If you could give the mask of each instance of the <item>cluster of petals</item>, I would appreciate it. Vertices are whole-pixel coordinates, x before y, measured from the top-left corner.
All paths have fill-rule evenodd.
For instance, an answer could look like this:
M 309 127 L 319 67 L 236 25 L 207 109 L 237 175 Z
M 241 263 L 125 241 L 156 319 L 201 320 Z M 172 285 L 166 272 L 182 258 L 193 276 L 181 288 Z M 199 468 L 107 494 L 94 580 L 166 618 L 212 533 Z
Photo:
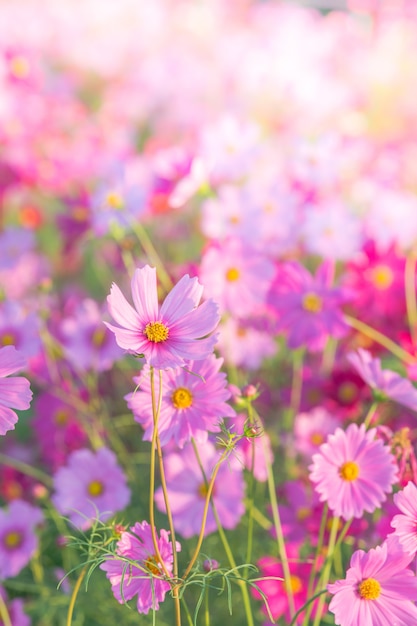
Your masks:
M 393 534 L 397 537 L 404 551 L 413 556 L 417 553 L 417 536 L 416 532 L 417 522 L 417 486 L 412 482 L 408 482 L 406 486 L 400 491 L 394 494 L 394 502 L 396 506 L 401 512 L 401 514 L 396 514 L 391 521 L 391 525 L 395 530 Z
M 156 277 L 156 269 L 146 265 L 135 270 L 131 283 L 131 291 L 135 309 L 128 302 L 118 287 L 114 283 L 107 299 L 109 312 L 119 326 L 106 323 L 107 327 L 114 332 L 118 345 L 129 353 L 143 355 L 148 365 L 160 369 L 167 369 L 185 365 L 185 360 L 196 360 L 203 359 L 210 355 L 216 342 L 216 335 L 208 336 L 217 326 L 219 319 L 217 305 L 210 299 L 200 305 L 203 289 L 196 278 L 191 278 L 187 275 L 183 276 L 166 297 L 160 308 L 158 304 Z

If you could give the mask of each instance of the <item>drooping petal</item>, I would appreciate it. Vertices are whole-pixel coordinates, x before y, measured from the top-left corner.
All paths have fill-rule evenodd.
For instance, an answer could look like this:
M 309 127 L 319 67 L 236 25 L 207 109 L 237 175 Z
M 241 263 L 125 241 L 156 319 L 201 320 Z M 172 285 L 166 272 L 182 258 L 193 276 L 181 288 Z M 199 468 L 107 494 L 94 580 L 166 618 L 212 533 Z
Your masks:
M 33 393 L 30 389 L 30 383 L 25 377 L 12 377 L 5 379 L 0 379 L 0 405 L 21 410 L 25 410 L 29 408 Z

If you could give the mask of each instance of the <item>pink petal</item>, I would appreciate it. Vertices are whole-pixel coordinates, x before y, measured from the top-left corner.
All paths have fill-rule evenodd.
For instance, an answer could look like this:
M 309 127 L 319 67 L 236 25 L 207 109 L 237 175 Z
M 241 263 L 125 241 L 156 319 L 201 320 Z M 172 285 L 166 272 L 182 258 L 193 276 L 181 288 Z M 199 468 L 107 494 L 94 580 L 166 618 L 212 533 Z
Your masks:
M 6 407 L 24 410 L 29 408 L 32 397 L 32 392 L 30 389 L 30 383 L 25 377 L 13 377 L 12 378 L 0 379 L 0 404 Z
M 9 430 L 13 430 L 15 425 L 18 420 L 17 414 L 11 409 L 6 407 L 0 406 L 0 435 L 5 435 Z
M 6 346 L 0 349 L 0 378 L 4 377 L 22 370 L 26 365 L 26 359 L 16 350 L 14 346 Z
M 161 318 L 165 320 L 170 327 L 177 321 L 197 307 L 201 299 L 203 288 L 196 278 L 190 278 L 188 274 L 181 278 L 179 282 L 175 285 L 164 301 L 161 308 Z
M 142 326 L 140 318 L 138 314 L 128 302 L 116 284 L 113 283 L 110 293 L 107 299 L 109 311 L 114 319 L 121 327 L 133 330 L 137 330 Z M 110 329 L 114 332 L 113 328 Z
M 145 267 L 136 269 L 131 282 L 132 298 L 137 311 L 143 323 L 145 324 L 150 321 L 156 321 L 158 318 L 158 303 L 157 292 L 156 269 L 147 265 Z

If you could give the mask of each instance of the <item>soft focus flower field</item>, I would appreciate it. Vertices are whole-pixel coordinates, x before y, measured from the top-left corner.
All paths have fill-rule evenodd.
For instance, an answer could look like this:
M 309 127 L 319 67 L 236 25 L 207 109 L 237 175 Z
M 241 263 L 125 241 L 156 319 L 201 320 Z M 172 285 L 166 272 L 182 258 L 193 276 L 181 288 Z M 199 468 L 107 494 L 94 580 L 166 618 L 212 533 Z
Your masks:
M 225 626 L 417 626 L 417 280 L 417 5 L 415 0 L 353 0 L 318 3 L 316 8 L 272 0 L 42 0 L 0 1 L 0 626 Z

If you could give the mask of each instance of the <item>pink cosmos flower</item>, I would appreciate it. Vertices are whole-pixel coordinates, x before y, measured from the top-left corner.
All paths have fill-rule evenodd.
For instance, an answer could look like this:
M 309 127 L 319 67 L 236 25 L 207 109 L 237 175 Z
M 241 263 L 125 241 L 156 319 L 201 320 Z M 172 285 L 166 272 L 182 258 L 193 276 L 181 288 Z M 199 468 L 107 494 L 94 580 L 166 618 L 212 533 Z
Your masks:
M 231 397 L 231 393 L 227 386 L 226 374 L 219 372 L 223 360 L 211 355 L 207 359 L 187 363 L 187 370 L 179 368 L 169 370 L 162 376 L 162 401 L 158 425 L 161 444 L 164 445 L 174 439 L 177 445 L 181 448 L 193 438 L 199 443 L 207 442 L 208 432 L 219 432 L 222 418 L 235 416 L 235 411 L 225 402 Z M 136 391 L 125 396 L 129 407 L 133 411 L 135 419 L 145 428 L 144 439 L 150 441 L 153 433 L 153 421 L 151 387 L 148 368 L 138 377 L 133 380 L 138 386 Z M 156 376 L 155 385 L 155 397 L 159 398 L 159 381 Z
M 8 510 L 0 509 L 0 579 L 4 579 L 15 576 L 27 565 L 37 549 L 38 543 L 34 528 L 43 521 L 43 514 L 41 510 L 21 500 L 14 500 L 9 505 Z
M 175 528 L 185 539 L 199 534 L 201 528 L 203 511 L 207 492 L 206 484 L 192 446 L 188 445 L 179 453 L 171 453 L 165 457 L 165 468 L 167 484 Z M 221 465 L 216 478 L 212 498 L 221 522 L 224 528 L 231 529 L 236 528 L 245 509 L 243 501 L 244 495 L 244 483 L 242 465 L 235 463 L 226 462 Z M 220 455 L 212 443 L 206 442 L 199 450 L 202 466 L 208 480 L 210 480 L 212 471 Z M 210 506 L 205 529 L 205 536 L 215 531 L 217 527 L 213 513 Z M 165 512 L 165 505 L 162 491 L 160 487 L 155 494 L 156 507 Z
M 68 515 L 73 524 L 82 529 L 88 528 L 94 519 L 106 520 L 112 516 L 114 512 L 123 510 L 130 502 L 130 490 L 127 486 L 124 474 L 118 465 L 114 453 L 103 446 L 95 453 L 87 449 L 78 450 L 69 455 L 67 465 L 58 469 L 54 477 L 55 494 L 52 496 L 52 500 L 58 511 L 63 515 Z
M 319 447 L 325 440 L 328 434 L 333 433 L 340 424 L 339 420 L 325 408 L 321 406 L 320 405 L 308 412 L 299 413 L 295 418 L 294 427 L 294 445 L 296 450 L 302 454 L 311 457 L 317 451 Z
M 395 529 L 394 533 L 397 537 L 402 546 L 404 551 L 414 556 L 417 550 L 417 537 L 416 533 L 417 521 L 417 486 L 412 482 L 408 482 L 404 489 L 394 495 L 394 503 L 399 508 L 402 513 L 394 516 L 391 522 L 391 526 Z
M 22 599 L 18 598 L 8 601 L 6 593 L 2 586 L 0 589 L 0 596 L 6 604 L 12 626 L 31 626 L 31 620 L 27 614 L 25 614 L 23 608 L 24 604 Z M 5 624 L 1 620 L 0 624 Z
M 4 435 L 8 430 L 13 430 L 18 418 L 17 414 L 11 409 L 25 410 L 29 408 L 32 397 L 29 381 L 23 377 L 8 377 L 24 368 L 26 364 L 25 360 L 16 350 L 13 345 L 0 348 L 0 435 Z
M 100 569 L 104 570 L 111 584 L 113 594 L 120 604 L 125 603 L 137 595 L 137 609 L 139 613 L 147 614 L 150 609 L 158 610 L 160 602 L 164 600 L 166 592 L 170 590 L 170 585 L 164 578 L 164 573 L 155 553 L 150 525 L 145 521 L 141 523 L 137 522 L 134 526 L 130 527 L 131 532 L 125 531 L 121 533 L 121 538 L 117 543 L 116 554 L 108 556 L 104 562 L 100 565 Z M 158 541 L 159 551 L 167 570 L 171 575 L 173 561 L 172 544 L 169 539 L 169 532 L 162 529 Z M 181 548 L 180 544 L 176 541 L 176 551 L 180 552 Z M 138 564 L 133 566 L 132 561 Z
M 417 608 L 415 604 L 417 597 L 417 579 L 413 573 L 407 566 L 411 560 L 409 556 L 400 550 L 399 543 L 388 539 L 384 544 L 368 551 L 358 550 L 352 556 L 349 568 L 344 579 L 328 585 L 328 590 L 333 596 L 328 609 L 335 615 L 335 623 L 340 626 L 409 626 L 417 622 Z
M 314 484 L 321 501 L 326 501 L 335 516 L 342 516 L 346 521 L 354 517 L 361 517 L 365 511 L 372 512 L 379 507 L 386 498 L 386 494 L 392 492 L 392 485 L 396 483 L 398 471 L 395 460 L 387 446 L 380 440 L 375 438 L 376 429 L 366 430 L 365 425 L 350 424 L 345 432 L 338 427 L 334 434 L 329 435 L 326 442 L 320 446 L 319 452 L 312 457 L 313 462 L 309 467 L 311 480 Z
M 358 349 L 358 351 L 347 354 L 347 358 L 366 383 L 374 390 L 381 393 L 384 400 L 388 398 L 405 406 L 414 411 L 417 411 L 417 390 L 409 380 L 404 378 L 396 372 L 389 370 L 383 370 L 381 366 L 381 360 L 377 358 L 373 358 L 369 352 L 363 349 Z
M 321 265 L 314 276 L 300 264 L 296 262 L 289 262 L 281 265 L 268 297 L 269 303 L 278 316 L 278 330 L 286 332 L 288 345 L 291 349 L 304 346 L 313 351 L 322 350 L 329 336 L 340 338 L 346 334 L 347 328 L 342 316 L 341 305 L 348 300 L 348 294 L 329 285 L 332 271 L 332 264 L 326 262 Z
M 143 354 L 148 364 L 159 369 L 166 369 L 183 366 L 186 360 L 200 360 L 210 355 L 216 342 L 216 336 L 206 336 L 214 330 L 219 320 L 217 306 L 211 299 L 198 306 L 204 289 L 195 278 L 191 278 L 187 275 L 183 276 L 166 297 L 161 307 L 158 306 L 156 276 L 156 269 L 146 266 L 136 270 L 131 282 L 132 294 L 135 310 L 126 300 L 117 285 L 113 284 L 110 294 L 107 299 L 110 313 L 119 326 L 107 325 L 115 334 L 118 345 L 130 353 Z

